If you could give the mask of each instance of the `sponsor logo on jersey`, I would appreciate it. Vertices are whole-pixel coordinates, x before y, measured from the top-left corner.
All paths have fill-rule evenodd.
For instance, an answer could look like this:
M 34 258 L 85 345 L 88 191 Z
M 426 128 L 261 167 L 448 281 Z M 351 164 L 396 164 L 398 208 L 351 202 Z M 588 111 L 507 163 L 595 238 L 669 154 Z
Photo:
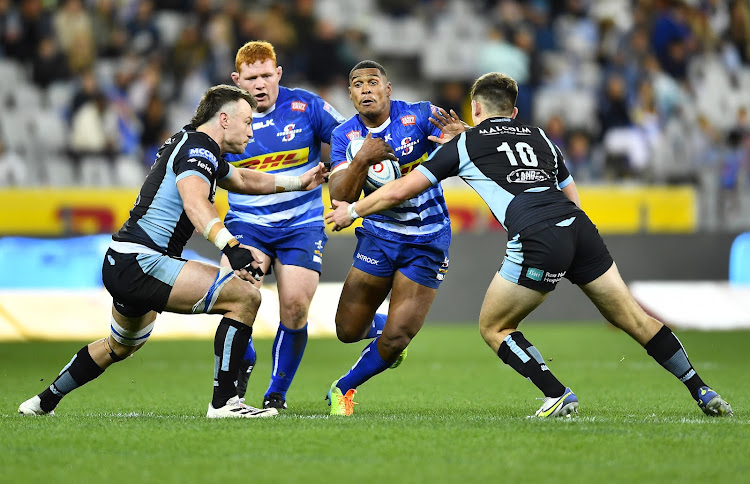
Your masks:
M 203 148 L 191 148 L 188 153 L 188 157 L 199 157 L 204 158 L 210 161 L 214 166 L 214 167 L 218 167 L 218 162 L 216 158 L 212 152 L 207 149 Z
M 277 137 L 282 137 L 282 142 L 286 142 L 290 141 L 294 139 L 295 135 L 304 131 L 300 128 L 295 130 L 295 123 L 290 123 L 284 127 L 282 132 L 277 133 Z
M 254 169 L 260 171 L 271 171 L 290 168 L 302 165 L 308 162 L 309 148 L 305 147 L 297 150 L 281 151 L 261 155 L 253 158 L 235 161 L 232 161 L 231 164 L 237 167 Z
M 291 109 L 294 111 L 305 112 L 305 111 L 307 107 L 307 103 L 300 101 L 292 101 L 291 104 Z
M 378 265 L 379 264 L 379 260 L 374 259 L 370 257 L 364 255 L 358 252 L 356 255 L 356 258 L 368 264 L 374 265 Z
M 407 116 L 402 116 L 400 119 L 402 123 L 404 126 L 415 125 L 416 123 L 416 116 L 414 115 L 405 115 Z
M 479 130 L 479 133 L 483 135 L 512 134 L 513 135 L 531 135 L 532 133 L 531 128 L 524 126 L 506 126 L 492 126 L 489 128 L 483 128 Z
M 392 137 L 391 133 L 387 133 L 384 138 L 384 141 L 388 142 L 392 141 Z
M 540 269 L 534 268 L 529 268 L 527 271 L 526 276 L 530 279 L 537 281 L 541 281 L 544 275 L 544 271 Z
M 559 273 L 550 273 L 546 272 L 543 279 L 544 282 L 556 284 L 557 283 L 563 278 L 567 271 L 563 271 Z
M 412 137 L 406 137 L 402 139 L 399 147 L 396 147 L 395 151 L 399 152 L 400 150 L 402 156 L 408 155 L 413 151 L 415 146 L 419 143 L 419 139 L 412 141 Z
M 424 153 L 421 157 L 416 160 L 410 162 L 406 164 L 400 166 L 402 176 L 406 175 L 423 162 L 429 157 L 429 153 Z
M 533 183 L 542 182 L 550 179 L 550 175 L 541 169 L 516 169 L 506 176 L 508 183 Z
M 274 120 L 270 118 L 265 120 L 257 122 L 252 125 L 253 130 L 258 130 L 266 127 L 273 126 L 274 126 Z
M 213 169 L 214 167 L 195 158 L 190 158 L 189 160 L 188 158 L 188 163 L 195 163 L 197 167 L 207 171 L 212 174 L 213 173 Z
M 350 141 L 359 138 L 361 138 L 361 131 L 359 130 L 353 130 L 346 134 L 346 136 Z

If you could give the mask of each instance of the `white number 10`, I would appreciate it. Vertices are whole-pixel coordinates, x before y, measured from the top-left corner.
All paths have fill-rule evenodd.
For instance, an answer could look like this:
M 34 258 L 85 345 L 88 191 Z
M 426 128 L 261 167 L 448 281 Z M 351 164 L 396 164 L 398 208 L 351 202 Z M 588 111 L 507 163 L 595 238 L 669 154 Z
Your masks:
M 515 150 L 518 154 L 522 163 L 526 166 L 538 166 L 538 161 L 533 149 L 529 144 L 522 142 L 515 143 Z M 498 152 L 505 152 L 511 165 L 514 166 L 518 166 L 518 163 L 513 151 L 508 142 L 505 142 L 496 148 Z

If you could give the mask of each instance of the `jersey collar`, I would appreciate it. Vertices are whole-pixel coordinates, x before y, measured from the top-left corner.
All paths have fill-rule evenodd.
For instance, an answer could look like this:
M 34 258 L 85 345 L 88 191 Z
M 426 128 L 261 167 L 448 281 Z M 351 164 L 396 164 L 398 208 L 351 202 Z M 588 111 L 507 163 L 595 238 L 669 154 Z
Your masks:
M 262 113 L 258 113 L 254 112 L 253 114 L 253 118 L 262 118 L 266 116 L 271 114 L 275 109 L 277 103 L 274 103 L 269 109 Z M 278 99 L 277 97 L 277 101 L 278 103 Z
M 365 125 L 369 132 L 376 134 L 380 133 L 386 129 L 391 123 L 391 121 L 390 117 L 379 126 L 374 128 L 370 128 Z M 361 122 L 361 117 L 360 120 Z

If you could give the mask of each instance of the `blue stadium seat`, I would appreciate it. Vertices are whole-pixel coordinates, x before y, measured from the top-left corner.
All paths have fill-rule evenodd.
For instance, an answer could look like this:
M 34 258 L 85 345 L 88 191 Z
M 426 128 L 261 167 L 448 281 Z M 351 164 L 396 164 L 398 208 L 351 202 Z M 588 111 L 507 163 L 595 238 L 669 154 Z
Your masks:
M 750 285 L 750 232 L 745 232 L 736 237 L 732 244 L 730 249 L 729 266 L 729 280 L 731 284 Z

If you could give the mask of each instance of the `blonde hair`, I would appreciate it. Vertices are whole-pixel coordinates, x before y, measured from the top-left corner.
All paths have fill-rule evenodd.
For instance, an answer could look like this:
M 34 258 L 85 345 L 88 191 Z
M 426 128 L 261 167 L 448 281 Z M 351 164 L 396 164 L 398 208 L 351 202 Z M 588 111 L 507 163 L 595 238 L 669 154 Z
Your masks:
M 271 43 L 264 41 L 251 41 L 244 44 L 237 52 L 235 62 L 236 71 L 240 73 L 240 68 L 243 63 L 249 65 L 251 65 L 259 61 L 262 62 L 271 59 L 276 67 L 277 62 L 275 50 Z

